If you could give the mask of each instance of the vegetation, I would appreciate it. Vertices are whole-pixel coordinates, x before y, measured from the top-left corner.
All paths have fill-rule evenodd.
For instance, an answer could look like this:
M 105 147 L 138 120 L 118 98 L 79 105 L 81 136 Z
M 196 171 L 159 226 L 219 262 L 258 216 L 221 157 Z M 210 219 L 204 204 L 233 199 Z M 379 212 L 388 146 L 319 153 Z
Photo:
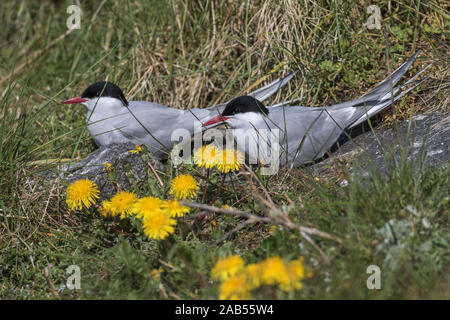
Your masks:
M 192 217 L 204 211 L 190 207 L 190 213 L 179 219 L 174 233 L 162 240 L 148 239 L 137 219 L 103 218 L 96 206 L 78 211 L 69 210 L 66 201 L 67 183 L 42 177 L 39 172 L 57 169 L 58 164 L 83 158 L 96 148 L 86 129 L 84 107 L 60 105 L 60 101 L 79 94 L 92 82 L 107 79 L 120 85 L 128 100 L 150 100 L 176 108 L 206 107 L 226 101 L 297 68 L 300 72 L 287 86 L 270 99 L 269 104 L 300 97 L 303 105 L 327 105 L 357 97 L 377 83 L 419 48 L 423 50 L 410 74 L 414 74 L 433 61 L 433 67 L 426 72 L 431 78 L 396 104 L 396 120 L 389 110 L 380 116 L 384 127 L 418 113 L 449 112 L 448 42 L 450 26 L 448 7 L 441 1 L 378 1 L 382 16 L 381 29 L 369 29 L 365 26 L 371 1 L 266 1 L 108 0 L 82 3 L 81 29 L 67 30 L 67 8 L 72 1 L 38 1 L 1 1 L 0 105 L 0 299 L 217 299 L 222 283 L 211 275 L 219 259 L 238 255 L 246 267 L 278 256 L 289 266 L 300 260 L 310 275 L 292 290 L 284 290 L 273 283 L 251 290 L 251 297 L 257 299 L 402 299 L 431 298 L 446 299 L 450 296 L 448 255 L 449 249 L 449 175 L 448 162 L 439 168 L 432 168 L 403 160 L 383 174 L 373 168 L 369 179 L 362 181 L 347 173 L 344 166 L 336 165 L 325 175 L 317 176 L 308 168 L 285 169 L 272 176 L 237 176 L 230 173 L 234 183 L 224 183 L 216 200 L 222 177 L 218 171 L 211 172 L 204 203 L 273 219 L 243 224 L 246 217 L 215 212 L 200 220 Z M 153 173 L 129 191 L 141 197 L 150 196 L 169 199 L 171 179 L 180 174 L 192 174 L 201 187 L 194 202 L 199 203 L 204 191 L 206 169 L 193 165 L 158 173 L 164 187 Z M 81 290 L 70 290 L 65 286 L 69 265 L 78 265 L 81 273 Z M 381 268 L 381 290 L 369 290 L 366 285 L 370 264 Z M 309 235 L 310 240 L 286 221 L 332 236 Z M 347 187 L 338 183 L 344 179 L 348 181 Z

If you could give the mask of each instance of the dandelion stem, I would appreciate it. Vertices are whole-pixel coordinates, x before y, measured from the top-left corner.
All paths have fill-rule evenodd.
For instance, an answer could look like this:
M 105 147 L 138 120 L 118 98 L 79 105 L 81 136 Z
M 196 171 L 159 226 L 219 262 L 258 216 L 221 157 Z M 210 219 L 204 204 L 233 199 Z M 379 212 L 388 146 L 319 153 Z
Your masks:
M 210 204 L 211 207 L 214 204 L 218 197 L 222 189 L 225 179 L 227 175 L 227 174 L 226 172 L 223 176 L 222 180 L 216 193 L 213 199 Z
M 208 187 L 210 172 L 210 168 L 207 168 L 207 172 L 205 184 L 205 188 L 203 193 L 201 203 L 203 204 L 205 200 L 206 196 L 207 189 Z

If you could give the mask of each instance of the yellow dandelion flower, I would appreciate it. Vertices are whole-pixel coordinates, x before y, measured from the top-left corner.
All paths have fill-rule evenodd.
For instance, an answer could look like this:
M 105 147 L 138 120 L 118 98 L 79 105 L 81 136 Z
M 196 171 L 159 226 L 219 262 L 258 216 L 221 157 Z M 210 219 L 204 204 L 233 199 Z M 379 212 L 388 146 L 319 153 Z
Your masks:
M 289 283 L 289 278 L 286 266 L 283 260 L 279 257 L 271 257 L 261 262 L 261 267 L 262 271 L 261 276 L 262 283 L 267 285 L 280 284 L 280 285 Z
M 98 209 L 99 212 L 102 216 L 107 217 L 111 215 L 111 201 L 107 200 L 104 200 L 101 205 Z
M 219 260 L 211 271 L 211 274 L 214 279 L 222 280 L 222 281 L 227 279 L 235 275 L 244 268 L 244 260 L 238 255 L 232 255 L 223 259 L 219 259 Z
M 66 202 L 68 206 L 71 210 L 82 210 L 83 205 L 87 208 L 94 204 L 99 197 L 100 192 L 96 184 L 88 179 L 82 179 L 76 181 L 70 185 L 67 189 L 67 193 Z
M 239 170 L 240 167 L 243 162 L 243 158 L 241 153 L 237 150 L 228 148 L 217 154 L 217 165 L 216 165 L 218 170 L 223 173 L 227 173 L 231 171 L 235 171 Z
M 213 168 L 216 164 L 217 159 L 217 155 L 222 151 L 213 145 L 205 145 L 195 151 L 194 155 L 193 160 L 195 164 L 200 167 L 211 168 Z
M 164 271 L 161 267 L 157 269 L 153 269 L 151 272 L 151 276 L 154 277 L 160 277 L 161 273 L 165 272 Z
M 176 199 L 194 198 L 197 194 L 199 187 L 197 183 L 193 177 L 189 174 L 183 174 L 174 178 L 171 185 L 170 194 L 174 195 Z
M 164 201 L 162 205 L 162 208 L 168 211 L 168 212 L 172 218 L 177 218 L 185 216 L 183 215 L 189 212 L 189 208 L 185 206 L 180 205 L 178 201 L 176 200 L 167 200 L 169 201 Z
M 253 289 L 258 288 L 261 284 L 261 276 L 263 271 L 261 265 L 262 264 L 250 264 L 245 267 L 244 273 L 245 272 L 246 273 L 250 287 Z
M 106 163 L 104 164 L 105 170 L 105 171 L 110 172 L 113 170 L 113 165 L 110 163 Z
M 123 218 L 127 216 L 132 214 L 132 210 L 133 206 L 137 199 L 136 195 L 134 193 L 126 191 L 121 191 L 114 195 L 111 199 L 111 215 L 114 216 L 120 214 L 120 217 Z
M 142 147 L 139 145 L 135 145 L 136 149 L 132 150 L 130 150 L 130 153 L 134 154 L 138 154 L 142 152 Z
M 271 226 L 267 229 L 269 229 L 269 233 L 272 235 L 275 235 L 277 233 L 278 229 L 278 227 L 276 226 Z
M 167 237 L 167 236 L 175 231 L 176 220 L 172 218 L 165 212 L 160 210 L 153 213 L 144 217 L 143 222 L 143 229 L 148 238 L 153 239 L 163 239 Z
M 305 277 L 305 271 L 303 263 L 303 258 L 299 258 L 301 259 L 294 260 L 290 262 L 287 266 L 287 269 L 288 281 L 284 283 L 280 283 L 280 288 L 285 291 L 289 291 L 302 288 L 302 282 L 301 282 Z
M 231 277 L 222 282 L 220 286 L 220 290 L 219 299 L 222 300 L 247 300 L 251 299 L 250 288 L 246 274 L 240 274 Z
M 142 218 L 148 215 L 161 211 L 161 207 L 163 203 L 163 201 L 158 198 L 152 197 L 153 196 L 149 196 L 140 199 L 136 201 L 133 206 L 132 211 L 136 216 L 138 218 Z

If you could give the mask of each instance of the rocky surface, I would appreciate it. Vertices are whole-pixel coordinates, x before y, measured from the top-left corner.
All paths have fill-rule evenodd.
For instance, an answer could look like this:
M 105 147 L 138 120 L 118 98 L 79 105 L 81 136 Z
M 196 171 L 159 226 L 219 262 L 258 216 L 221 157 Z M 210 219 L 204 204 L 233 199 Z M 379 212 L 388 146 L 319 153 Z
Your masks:
M 396 159 L 400 160 L 401 154 L 399 146 L 408 147 L 408 161 L 415 160 L 422 156 L 425 158 L 423 164 L 430 166 L 437 166 L 443 163 L 447 163 L 449 159 L 450 149 L 450 116 L 446 114 L 434 114 L 432 115 L 416 115 L 410 120 L 406 120 L 398 124 L 396 131 L 394 128 L 384 129 L 376 129 L 358 135 L 347 141 L 338 148 L 332 155 L 334 160 L 344 160 L 351 163 L 349 169 L 361 168 L 363 175 L 367 176 L 373 167 L 383 170 Z M 320 171 L 334 163 L 330 158 L 324 161 L 313 165 L 312 168 L 315 171 Z M 418 161 L 412 161 L 412 163 L 421 163 Z
M 101 147 L 92 153 L 82 161 L 71 165 L 64 165 L 59 168 L 59 177 L 66 180 L 71 183 L 79 179 L 86 178 L 90 179 L 96 183 L 101 191 L 102 197 L 107 198 L 112 196 L 117 192 L 116 188 L 119 187 L 123 190 L 128 190 L 133 184 L 146 179 L 150 169 L 149 162 L 156 171 L 164 171 L 165 167 L 160 161 L 151 158 L 148 153 L 142 154 L 134 154 L 129 151 L 137 147 L 129 142 L 124 144 L 117 144 L 106 147 Z M 109 173 L 105 167 L 105 163 L 113 164 Z M 116 183 L 111 183 L 112 179 Z

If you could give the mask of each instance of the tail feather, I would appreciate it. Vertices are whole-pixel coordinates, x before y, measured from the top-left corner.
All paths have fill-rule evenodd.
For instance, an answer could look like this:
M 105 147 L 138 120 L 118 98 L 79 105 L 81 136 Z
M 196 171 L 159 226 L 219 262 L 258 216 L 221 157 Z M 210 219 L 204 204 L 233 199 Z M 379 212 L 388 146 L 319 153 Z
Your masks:
M 350 107 L 363 108 L 365 111 L 363 115 L 359 112 L 360 115 L 356 114 L 356 118 L 352 117 L 354 120 L 348 119 L 350 124 L 347 128 L 352 128 L 363 122 L 380 112 L 424 81 L 426 78 L 421 80 L 413 86 L 397 95 L 400 91 L 410 84 L 420 75 L 433 64 L 430 64 L 408 80 L 402 85 L 398 87 L 394 87 L 415 61 L 421 50 L 419 50 L 398 68 L 388 77 L 381 82 L 374 88 L 362 96 L 358 99 L 352 101 L 348 101 L 327 107 L 317 107 L 311 108 L 311 111 L 315 111 L 324 109 L 329 111 L 334 110 L 340 110 L 342 111 Z M 271 107 L 286 105 L 297 100 L 292 100 L 279 103 Z M 392 93 L 391 90 L 391 76 L 392 78 Z M 394 96 L 394 99 L 391 98 L 391 92 Z
M 398 92 L 398 91 L 402 89 L 411 83 L 420 75 L 429 68 L 433 64 L 429 64 L 423 69 L 415 75 L 402 85 L 400 87 L 394 88 L 393 93 L 394 97 Z M 383 101 L 387 99 L 391 99 L 391 92 L 389 91 L 386 95 L 381 98 L 382 102 Z
M 353 123 L 347 128 L 352 128 L 372 117 L 382 111 L 389 106 L 394 102 L 401 98 L 404 95 L 415 88 L 419 85 L 424 81 L 430 77 L 425 77 L 417 82 L 417 83 L 404 91 L 403 91 L 392 99 L 387 99 L 372 107 L 368 110 L 367 110 L 365 114 L 359 118 Z M 419 75 L 425 70 L 428 66 L 426 68 L 417 74 L 401 87 L 394 90 L 398 92 L 401 88 L 405 87 L 408 83 L 411 83 L 411 80 Z
M 291 100 L 285 101 L 269 106 L 268 107 L 268 108 L 277 107 L 283 106 L 294 102 L 300 101 L 304 98 L 302 97 L 298 98 L 296 98 Z
M 405 62 L 390 75 L 381 82 L 374 88 L 362 96 L 361 98 L 365 98 L 370 100 L 372 98 L 377 98 L 381 94 L 390 92 L 391 86 L 391 77 L 392 79 L 392 87 L 396 87 L 395 86 L 410 67 L 414 62 L 419 54 L 420 54 L 421 50 L 419 50 Z
M 299 70 L 297 70 L 290 73 L 286 76 L 278 79 L 265 86 L 254 91 L 248 94 L 248 95 L 253 97 L 261 101 L 265 100 L 276 92 L 294 77 L 298 71 Z
M 259 101 L 263 101 L 272 95 L 280 89 L 285 85 L 297 74 L 298 70 L 297 70 L 290 73 L 286 76 L 278 79 L 261 88 L 258 89 L 248 94 L 248 95 L 253 97 L 259 100 Z M 225 107 L 229 101 L 207 108 L 208 109 L 213 110 L 216 114 L 221 114 Z
M 394 96 L 400 90 L 394 87 L 400 80 L 414 62 L 422 50 L 419 50 L 405 62 L 391 74 L 391 77 L 387 77 L 374 88 L 356 100 L 351 102 L 356 105 L 361 105 L 368 104 L 371 102 L 376 103 L 390 98 L 391 90 L 390 91 L 391 85 L 390 79 L 392 76 L 392 85 L 394 88 Z M 262 88 L 259 89 L 249 94 L 261 101 L 261 99 L 265 99 L 287 83 L 298 71 L 294 71 L 282 79 L 278 79 Z M 284 101 L 270 107 L 282 106 L 294 102 L 295 102 L 302 98 L 292 100 Z M 426 70 L 431 65 L 429 65 L 404 84 L 401 88 L 413 81 L 418 76 Z M 344 107 L 344 108 L 348 107 L 348 102 L 333 105 L 334 108 Z M 271 93 L 266 97 L 267 93 Z

